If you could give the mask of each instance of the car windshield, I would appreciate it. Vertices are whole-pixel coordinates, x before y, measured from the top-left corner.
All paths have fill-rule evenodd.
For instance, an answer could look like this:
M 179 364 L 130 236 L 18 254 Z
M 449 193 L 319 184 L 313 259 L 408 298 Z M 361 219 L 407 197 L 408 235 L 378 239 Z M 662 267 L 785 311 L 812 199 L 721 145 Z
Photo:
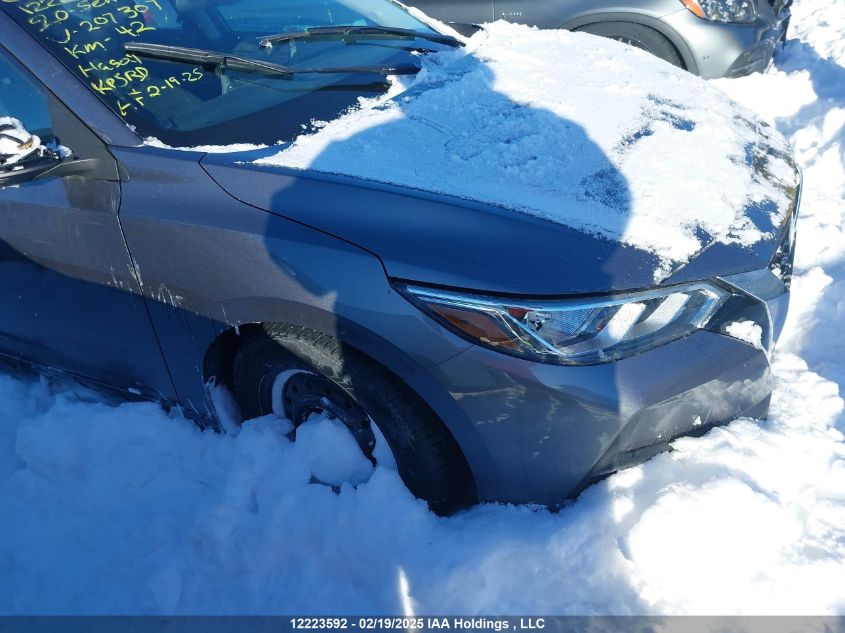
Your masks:
M 315 121 L 330 120 L 365 96 L 379 95 L 388 89 L 384 69 L 405 68 L 418 63 L 421 52 L 448 48 L 432 28 L 390 0 L 3 0 L 0 7 L 34 36 L 144 138 L 151 137 L 171 146 L 187 147 L 241 143 L 270 144 L 289 141 Z M 265 39 L 282 34 L 298 34 L 269 44 Z M 274 68 L 291 69 L 291 73 L 271 72 Z M 343 72 L 343 68 L 354 68 L 357 72 Z M 347 29 L 328 29 L 324 27 L 351 27 Z M 332 69 L 328 73 L 313 70 Z

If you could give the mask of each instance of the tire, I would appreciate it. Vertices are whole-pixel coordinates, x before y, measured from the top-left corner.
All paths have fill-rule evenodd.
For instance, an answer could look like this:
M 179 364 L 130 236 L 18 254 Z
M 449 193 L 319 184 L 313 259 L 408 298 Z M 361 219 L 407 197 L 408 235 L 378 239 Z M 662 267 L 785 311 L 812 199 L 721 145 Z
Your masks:
M 284 402 L 285 414 L 293 410 L 292 420 L 299 415 L 298 402 L 290 403 L 286 389 L 296 372 L 322 380 L 326 394 L 332 393 L 331 399 L 349 409 L 349 400 L 365 412 L 365 418 L 375 423 L 393 453 L 400 476 L 414 496 L 426 500 L 436 514 L 447 515 L 477 503 L 477 495 L 470 470 L 455 440 L 429 406 L 401 380 L 368 357 L 331 336 L 306 328 L 282 324 L 269 324 L 242 345 L 235 356 L 233 371 L 233 391 L 244 418 L 249 419 L 273 413 L 274 384 L 276 392 L 276 408 L 280 405 L 277 377 L 285 380 Z M 371 451 L 368 456 L 375 463 Z
M 654 29 L 639 24 L 627 22 L 604 22 L 591 24 L 576 29 L 576 31 L 584 32 L 620 41 L 644 50 L 678 67 L 686 68 L 679 53 L 671 41 Z

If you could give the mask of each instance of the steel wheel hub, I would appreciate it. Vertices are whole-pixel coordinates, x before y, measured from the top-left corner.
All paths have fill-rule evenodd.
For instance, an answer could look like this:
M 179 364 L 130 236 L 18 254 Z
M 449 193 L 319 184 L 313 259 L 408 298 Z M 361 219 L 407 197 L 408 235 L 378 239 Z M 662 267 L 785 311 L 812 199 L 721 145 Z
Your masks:
M 375 465 L 376 461 L 373 455 L 376 439 L 372 429 L 370 419 L 366 412 L 353 398 L 327 378 L 313 373 L 300 372 L 291 376 L 285 384 L 282 393 L 284 412 L 294 425 L 291 439 L 295 439 L 296 429 L 307 421 L 313 415 L 326 414 L 329 419 L 336 419 L 343 423 L 352 434 L 364 455 Z

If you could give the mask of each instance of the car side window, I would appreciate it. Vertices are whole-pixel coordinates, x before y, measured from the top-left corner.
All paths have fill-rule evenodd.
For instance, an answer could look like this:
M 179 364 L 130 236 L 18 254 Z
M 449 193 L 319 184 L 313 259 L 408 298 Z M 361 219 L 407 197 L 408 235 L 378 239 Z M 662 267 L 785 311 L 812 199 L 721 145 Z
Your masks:
M 45 142 L 54 138 L 47 97 L 43 90 L 26 70 L 19 65 L 4 48 L 0 47 L 0 119 L 10 118 L 19 120 L 30 133 L 38 135 Z

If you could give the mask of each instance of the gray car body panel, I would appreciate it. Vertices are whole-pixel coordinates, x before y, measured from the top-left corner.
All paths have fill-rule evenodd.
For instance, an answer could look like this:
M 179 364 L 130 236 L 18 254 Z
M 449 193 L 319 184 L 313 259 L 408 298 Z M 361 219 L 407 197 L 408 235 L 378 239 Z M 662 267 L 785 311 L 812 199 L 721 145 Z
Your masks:
M 491 20 L 500 19 L 546 28 L 578 29 L 592 24 L 612 22 L 630 22 L 649 27 L 659 32 L 673 44 L 688 70 L 705 78 L 739 75 L 766 70 L 777 44 L 784 36 L 789 20 L 788 7 L 778 15 L 769 0 L 757 0 L 759 17 L 751 24 L 718 23 L 699 18 L 681 6 L 678 0 L 494 0 L 491 9 L 489 0 L 461 0 L 457 3 L 440 0 L 413 0 L 409 3 L 434 17 L 449 22 L 482 24 Z
M 566 0 L 555 2 L 547 0 L 495 0 L 494 4 L 495 18 L 521 22 L 534 26 L 558 28 L 569 28 L 607 19 L 606 14 L 636 14 L 659 19 L 663 16 L 678 10 L 679 6 L 678 0 L 651 0 L 647 2 L 632 0 L 625 2 L 618 0 Z

